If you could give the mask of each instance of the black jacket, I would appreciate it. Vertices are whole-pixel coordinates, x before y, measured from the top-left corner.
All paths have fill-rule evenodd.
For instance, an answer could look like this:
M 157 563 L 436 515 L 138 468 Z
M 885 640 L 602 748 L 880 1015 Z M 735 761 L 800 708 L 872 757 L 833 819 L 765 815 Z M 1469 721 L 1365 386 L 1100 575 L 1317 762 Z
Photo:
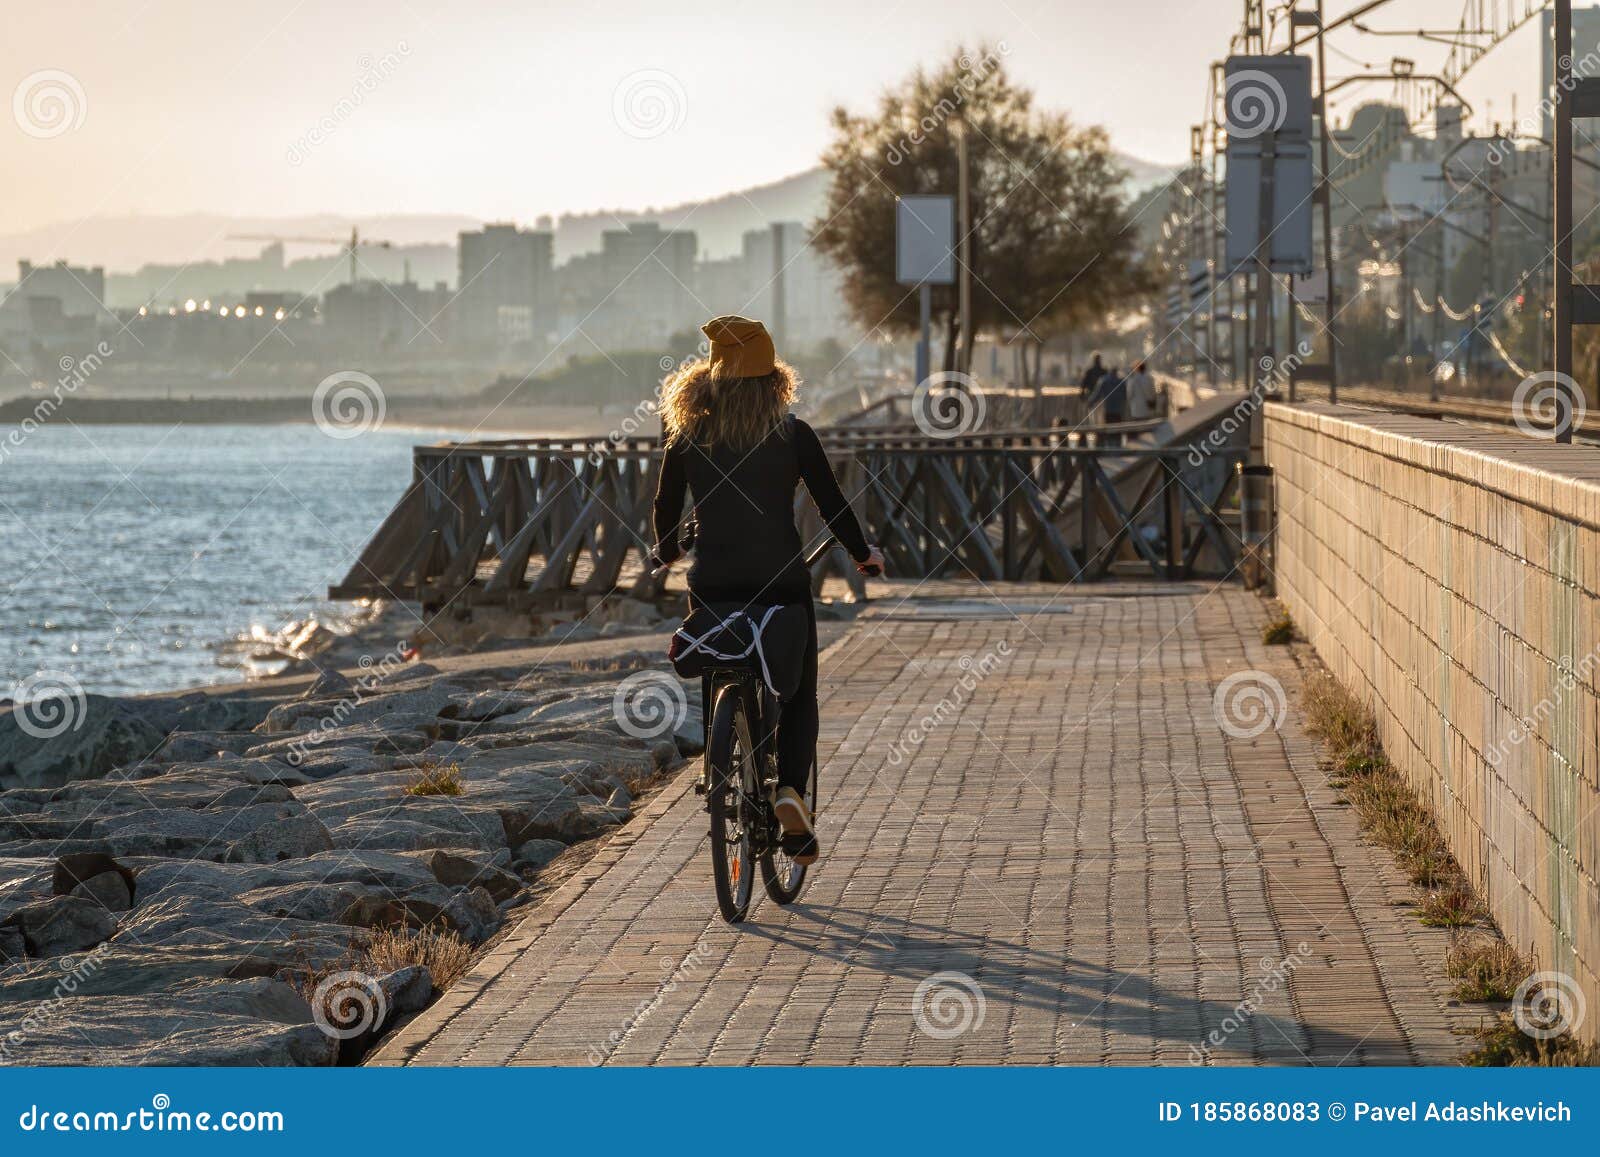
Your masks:
M 794 496 L 802 481 L 832 532 L 858 563 L 867 560 L 869 549 L 858 522 L 838 484 L 816 434 L 808 424 L 791 415 L 752 450 L 710 449 L 680 440 L 669 445 L 663 457 L 653 514 L 657 557 L 667 563 L 680 556 L 679 528 L 687 489 L 694 495 L 695 561 L 688 575 L 689 590 L 703 600 L 802 601 L 809 596 L 809 575 L 804 563 L 804 548 L 794 520 Z

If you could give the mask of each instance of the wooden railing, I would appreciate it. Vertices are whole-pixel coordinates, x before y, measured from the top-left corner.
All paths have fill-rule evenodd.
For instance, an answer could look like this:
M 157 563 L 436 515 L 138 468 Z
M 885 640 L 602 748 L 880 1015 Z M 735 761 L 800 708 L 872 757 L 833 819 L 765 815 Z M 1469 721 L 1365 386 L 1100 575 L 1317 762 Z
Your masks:
M 941 440 L 893 429 L 834 429 L 818 431 L 868 536 L 882 545 L 895 577 L 969 576 L 988 581 L 1085 581 L 1132 570 L 1164 579 L 1228 575 L 1239 561 L 1234 469 L 1243 454 L 1235 445 L 1121 446 L 1061 430 L 1012 430 Z M 413 482 L 330 598 L 382 597 L 418 600 L 427 605 L 528 604 L 562 592 L 603 593 L 621 588 L 646 597 L 660 592 L 643 563 L 654 542 L 650 522 L 660 452 L 653 440 L 513 439 L 416 447 Z M 801 525 L 813 542 L 823 533 L 808 502 L 796 500 Z M 835 573 L 854 575 L 837 556 L 830 565 Z

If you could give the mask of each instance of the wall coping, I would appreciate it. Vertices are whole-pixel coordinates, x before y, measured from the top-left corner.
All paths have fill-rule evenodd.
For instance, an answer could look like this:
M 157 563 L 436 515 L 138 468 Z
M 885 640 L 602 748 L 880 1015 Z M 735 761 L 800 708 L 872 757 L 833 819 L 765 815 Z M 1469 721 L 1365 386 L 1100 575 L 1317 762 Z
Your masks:
M 1269 402 L 1264 409 L 1267 420 L 1313 431 L 1409 465 L 1455 478 L 1566 520 L 1600 530 L 1600 446 L 1560 443 L 1525 435 L 1452 423 L 1438 419 L 1345 405 Z

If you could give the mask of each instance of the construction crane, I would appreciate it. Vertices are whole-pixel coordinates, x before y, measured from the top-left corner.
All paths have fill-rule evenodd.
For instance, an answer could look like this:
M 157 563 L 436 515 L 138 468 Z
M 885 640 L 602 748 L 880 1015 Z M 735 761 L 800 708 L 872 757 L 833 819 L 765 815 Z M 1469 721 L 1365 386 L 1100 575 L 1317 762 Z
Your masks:
M 392 243 L 385 240 L 360 239 L 358 228 L 353 226 L 348 241 L 342 238 L 260 234 L 237 234 L 228 236 L 227 240 L 286 243 L 332 244 L 342 246 L 348 254 L 350 275 L 350 284 L 355 285 L 358 280 L 358 270 L 357 251 L 362 247 L 393 249 Z

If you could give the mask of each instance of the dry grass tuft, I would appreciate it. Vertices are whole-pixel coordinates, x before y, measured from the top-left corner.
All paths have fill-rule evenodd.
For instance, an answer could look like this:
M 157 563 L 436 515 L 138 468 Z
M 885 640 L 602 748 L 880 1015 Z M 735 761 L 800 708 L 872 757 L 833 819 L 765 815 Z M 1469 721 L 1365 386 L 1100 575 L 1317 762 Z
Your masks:
M 1479 1047 L 1464 1058 L 1462 1063 L 1474 1067 L 1590 1067 L 1600 1065 L 1600 1045 L 1586 1045 L 1565 1034 L 1549 1041 L 1532 1038 L 1520 1030 L 1512 1016 L 1502 1016 L 1491 1026 L 1478 1032 Z
M 460 796 L 464 791 L 459 763 L 441 765 L 424 762 L 417 775 L 404 787 L 403 794 L 410 796 Z
M 1511 1000 L 1521 982 L 1534 970 L 1509 943 L 1498 937 L 1483 935 L 1473 935 L 1457 940 L 1446 955 L 1445 966 L 1447 975 L 1459 982 L 1454 991 L 1457 998 L 1469 1002 L 1506 1002 Z
M 413 965 L 428 967 L 436 989 L 445 990 L 466 973 L 472 962 L 472 950 L 455 932 L 430 929 L 414 930 L 400 927 L 374 929 L 371 940 L 358 957 L 358 967 L 373 975 L 383 975 Z
M 1262 640 L 1265 645 L 1287 645 L 1294 641 L 1295 633 L 1294 626 L 1291 618 L 1286 614 L 1269 623 L 1262 631 Z
M 1322 738 L 1332 752 L 1337 763 L 1347 768 L 1379 758 L 1381 753 L 1374 716 L 1331 675 L 1320 673 L 1309 677 L 1305 683 L 1305 709 L 1310 730 Z
M 1416 912 L 1422 924 L 1432 927 L 1460 928 L 1475 925 L 1484 919 L 1485 913 L 1476 896 L 1464 880 L 1458 878 L 1426 893 Z

